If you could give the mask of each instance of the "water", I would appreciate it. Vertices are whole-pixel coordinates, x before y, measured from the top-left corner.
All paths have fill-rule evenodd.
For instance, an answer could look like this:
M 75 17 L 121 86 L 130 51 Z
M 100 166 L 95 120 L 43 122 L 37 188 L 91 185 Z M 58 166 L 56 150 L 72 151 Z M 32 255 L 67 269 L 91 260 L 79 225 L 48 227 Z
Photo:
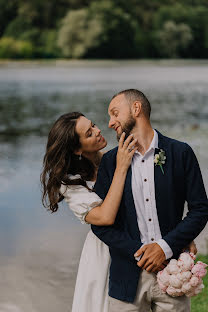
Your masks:
M 147 96 L 152 104 L 152 126 L 166 135 L 189 143 L 194 149 L 199 161 L 207 192 L 208 188 L 207 152 L 208 148 L 208 62 L 147 62 L 109 61 L 105 62 L 93 61 L 66 62 L 61 61 L 45 63 L 1 63 L 0 68 L 0 178 L 1 185 L 0 192 L 1 199 L 0 204 L 0 311 L 11 312 L 28 311 L 35 312 L 63 310 L 70 311 L 78 261 L 88 227 L 81 225 L 67 208 L 65 204 L 60 205 L 59 211 L 52 215 L 41 206 L 39 177 L 49 128 L 55 119 L 62 114 L 71 111 L 80 111 L 97 124 L 108 141 L 107 150 L 116 145 L 115 133 L 107 127 L 108 121 L 107 109 L 109 101 L 113 94 L 123 89 L 130 88 L 136 88 L 142 90 Z M 200 252 L 206 252 L 207 227 L 197 240 Z

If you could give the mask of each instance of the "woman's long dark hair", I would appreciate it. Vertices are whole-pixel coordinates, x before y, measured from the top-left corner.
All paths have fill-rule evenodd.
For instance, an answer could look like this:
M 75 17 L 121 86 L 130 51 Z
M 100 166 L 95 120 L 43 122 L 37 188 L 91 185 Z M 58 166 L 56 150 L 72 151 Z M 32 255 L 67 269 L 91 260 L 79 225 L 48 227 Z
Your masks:
M 43 194 L 42 195 L 42 201 L 43 205 L 53 212 L 58 211 L 58 203 L 63 200 L 64 197 L 59 192 L 61 184 L 70 185 L 75 185 L 79 184 L 87 187 L 86 182 L 88 180 L 92 180 L 95 173 L 95 167 L 93 163 L 84 157 L 80 160 L 78 155 L 73 153 L 81 147 L 79 137 L 75 130 L 77 121 L 83 114 L 79 112 L 73 112 L 60 116 L 59 118 L 54 124 L 49 132 L 47 145 L 43 163 L 43 170 L 40 177 L 41 181 Z M 78 174 L 82 177 L 79 179 L 71 180 L 67 174 Z

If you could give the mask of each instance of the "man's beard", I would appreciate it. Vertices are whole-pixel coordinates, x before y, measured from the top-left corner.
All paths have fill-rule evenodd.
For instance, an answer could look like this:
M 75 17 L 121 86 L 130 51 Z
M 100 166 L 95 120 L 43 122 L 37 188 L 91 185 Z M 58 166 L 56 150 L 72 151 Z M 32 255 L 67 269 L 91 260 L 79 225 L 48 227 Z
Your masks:
M 125 140 L 131 133 L 131 132 L 135 126 L 136 122 L 136 121 L 131 114 L 130 114 L 128 119 L 123 126 L 121 125 L 122 132 L 121 133 L 121 134 L 117 134 L 117 139 L 119 142 L 122 133 L 123 132 L 125 132 L 126 136 L 125 134 Z

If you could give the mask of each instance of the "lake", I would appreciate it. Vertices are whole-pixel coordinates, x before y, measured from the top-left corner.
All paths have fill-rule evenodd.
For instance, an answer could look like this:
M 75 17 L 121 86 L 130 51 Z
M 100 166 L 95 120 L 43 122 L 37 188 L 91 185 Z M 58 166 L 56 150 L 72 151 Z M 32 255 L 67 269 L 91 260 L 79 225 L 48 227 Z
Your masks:
M 61 204 L 57 213 L 52 214 L 42 207 L 39 179 L 48 132 L 53 122 L 62 114 L 72 111 L 81 111 L 101 128 L 102 133 L 108 142 L 106 150 L 113 148 L 117 143 L 114 131 L 108 129 L 108 116 L 107 111 L 110 98 L 119 91 L 129 88 L 137 88 L 146 94 L 152 105 L 152 126 L 166 135 L 189 143 L 195 151 L 201 167 L 206 189 L 208 192 L 208 85 L 207 81 L 208 73 L 208 61 L 66 61 L 61 61 L 43 62 L 0 62 L 0 179 L 1 185 L 0 194 L 1 198 L 0 205 L 0 311 L 11 312 L 41 312 L 70 311 L 77 268 L 82 245 L 89 227 L 80 224 L 73 215 L 65 204 Z M 207 226 L 197 239 L 198 248 L 201 253 L 208 253 L 207 238 L 208 229 Z

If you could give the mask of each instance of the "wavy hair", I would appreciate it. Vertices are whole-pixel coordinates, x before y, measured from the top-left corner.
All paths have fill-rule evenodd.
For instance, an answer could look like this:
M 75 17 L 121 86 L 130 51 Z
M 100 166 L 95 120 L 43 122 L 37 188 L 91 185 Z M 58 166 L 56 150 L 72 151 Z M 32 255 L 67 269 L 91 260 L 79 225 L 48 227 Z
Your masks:
M 62 201 L 64 197 L 59 191 L 62 184 L 67 185 L 82 185 L 88 188 L 86 182 L 88 180 L 92 180 L 95 173 L 95 166 L 91 161 L 84 157 L 80 160 L 78 155 L 73 153 L 81 147 L 79 136 L 76 131 L 76 125 L 77 121 L 83 114 L 79 112 L 73 112 L 61 115 L 54 124 L 49 132 L 45 155 L 43 161 L 43 169 L 40 178 L 42 189 L 42 202 L 45 207 L 55 213 L 58 209 L 58 203 Z M 79 174 L 81 178 L 73 180 L 69 178 L 69 174 L 76 175 L 74 174 Z

